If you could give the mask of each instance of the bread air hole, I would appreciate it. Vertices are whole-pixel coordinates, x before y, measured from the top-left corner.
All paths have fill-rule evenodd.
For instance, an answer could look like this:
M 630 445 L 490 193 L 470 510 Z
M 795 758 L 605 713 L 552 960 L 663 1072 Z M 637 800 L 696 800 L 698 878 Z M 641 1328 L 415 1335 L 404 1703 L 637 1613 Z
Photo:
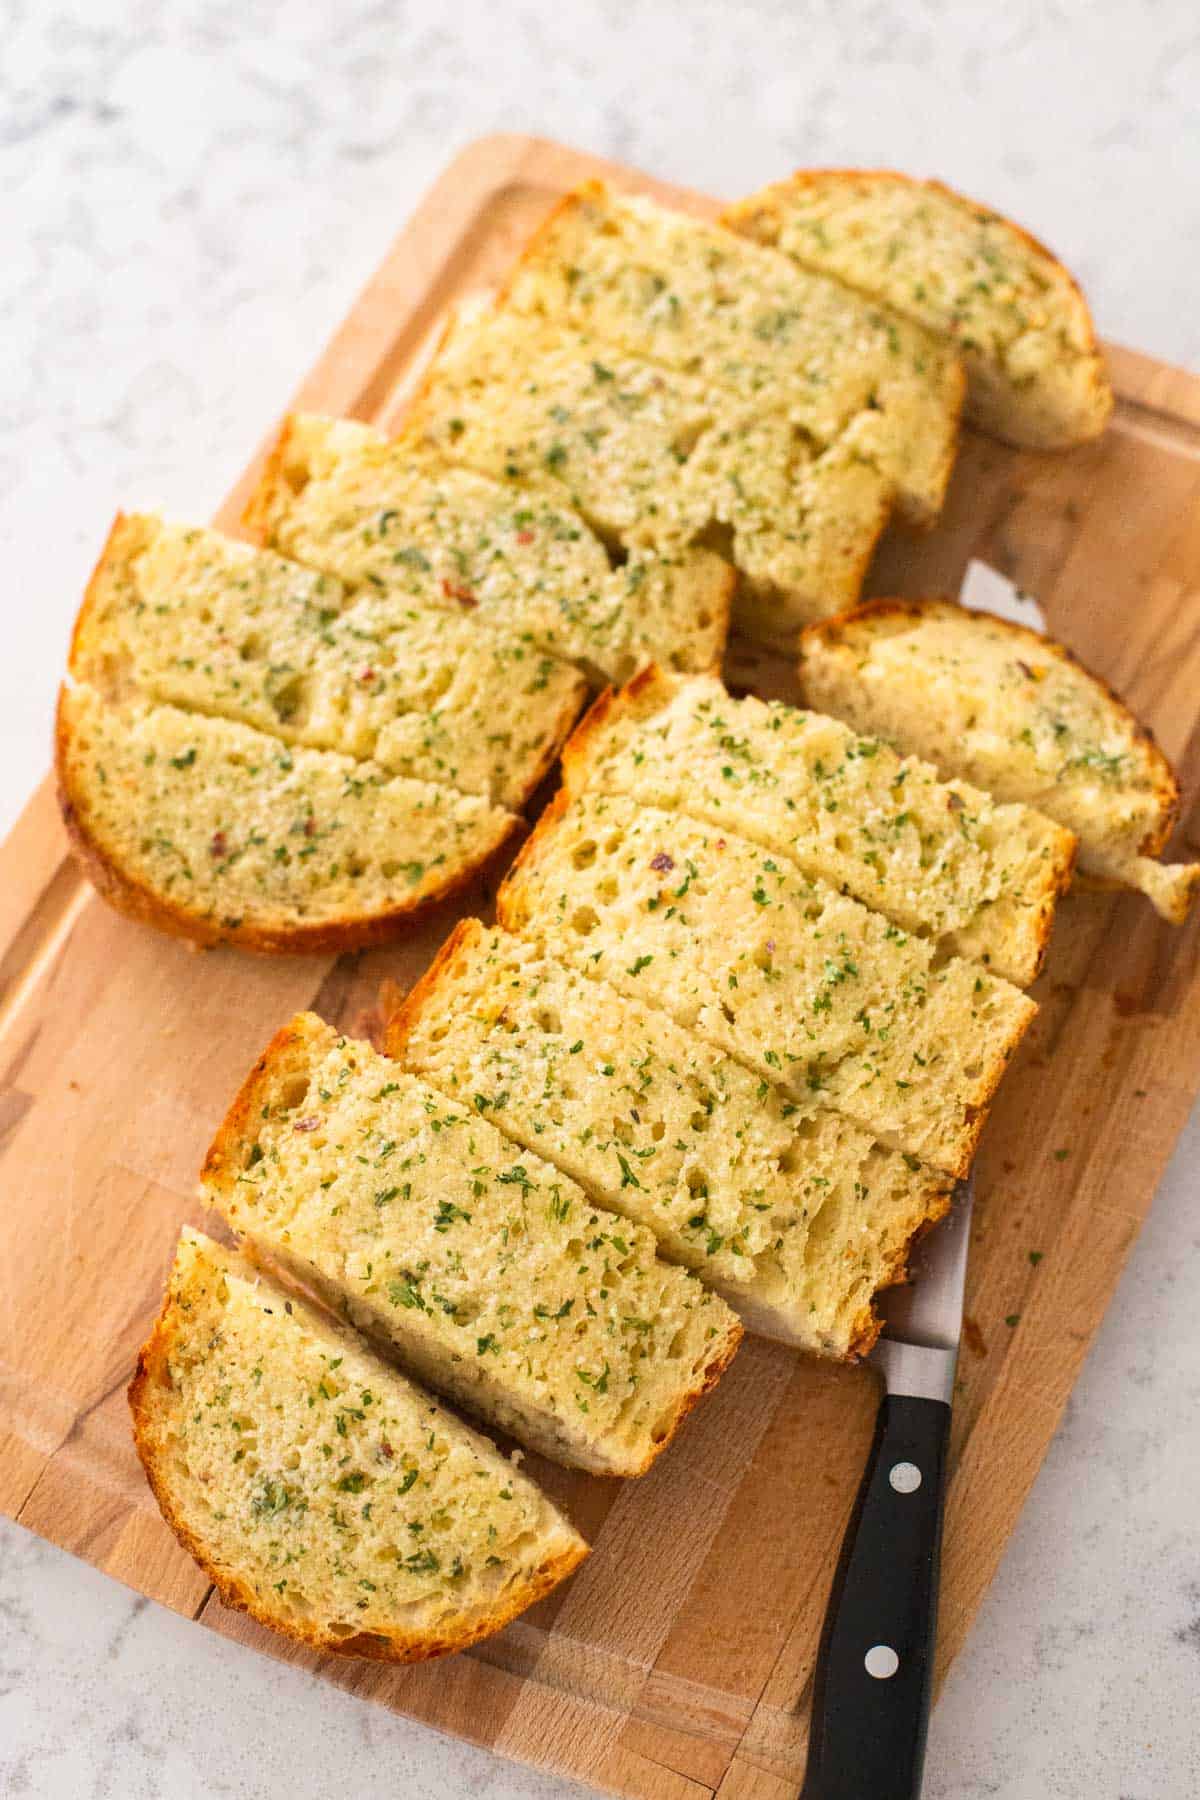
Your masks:
M 597 853 L 597 846 L 594 840 L 587 840 L 576 847 L 572 855 L 572 862 L 575 870 L 583 870 L 589 867 L 594 863 Z
M 303 1073 L 299 1073 L 286 1079 L 280 1091 L 280 1106 L 285 1111 L 292 1111 L 302 1105 L 306 1099 L 310 1090 L 310 1075 Z
M 573 931 L 580 936 L 587 936 L 595 929 L 599 922 L 597 914 L 594 909 L 588 906 L 583 906 L 575 909 L 570 918 L 570 924 Z
M 544 1007 L 537 1010 L 535 1015 L 536 1023 L 540 1031 L 548 1035 L 560 1035 L 562 1029 L 561 1020 L 556 1011 L 551 1008 Z

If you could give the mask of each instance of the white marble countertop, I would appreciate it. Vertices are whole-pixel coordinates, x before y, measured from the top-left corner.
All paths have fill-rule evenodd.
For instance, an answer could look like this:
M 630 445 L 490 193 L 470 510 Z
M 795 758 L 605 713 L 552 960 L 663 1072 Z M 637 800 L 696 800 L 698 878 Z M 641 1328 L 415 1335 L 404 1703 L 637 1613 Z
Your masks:
M 0 663 L 0 828 L 6 829 L 46 766 L 52 697 L 80 587 L 115 507 L 143 504 L 202 519 L 213 507 L 430 180 L 464 141 L 491 129 L 537 130 L 730 196 L 805 162 L 885 165 L 938 174 L 1011 212 L 1054 245 L 1085 282 L 1104 334 L 1188 366 L 1200 367 L 1199 35 L 1194 0 L 1064 0 L 984 8 L 941 1 L 563 0 L 552 6 L 409 0 L 409 4 L 100 0 L 74 7 L 9 0 L 4 16 L 0 165 L 6 228 L 0 275 L 0 516 L 9 563 L 9 652 Z M 1200 1474 L 1200 1125 L 1193 1119 L 932 1729 L 927 1800 L 1186 1800 L 1200 1792 L 1200 1558 L 1196 1524 Z M 0 1794 L 51 1800 L 372 1795 L 531 1797 L 578 1791 L 444 1739 L 210 1637 L 0 1520 Z

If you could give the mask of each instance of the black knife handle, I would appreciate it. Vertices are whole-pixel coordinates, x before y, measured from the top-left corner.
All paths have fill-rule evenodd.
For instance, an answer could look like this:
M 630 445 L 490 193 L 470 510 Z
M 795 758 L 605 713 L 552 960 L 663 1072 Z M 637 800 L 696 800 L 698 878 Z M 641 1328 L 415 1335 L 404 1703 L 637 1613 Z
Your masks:
M 809 1751 L 802 1800 L 918 1800 L 930 1706 L 950 1406 L 939 1400 L 885 1394 L 879 1410 L 873 1448 L 835 1574 L 816 1667 Z

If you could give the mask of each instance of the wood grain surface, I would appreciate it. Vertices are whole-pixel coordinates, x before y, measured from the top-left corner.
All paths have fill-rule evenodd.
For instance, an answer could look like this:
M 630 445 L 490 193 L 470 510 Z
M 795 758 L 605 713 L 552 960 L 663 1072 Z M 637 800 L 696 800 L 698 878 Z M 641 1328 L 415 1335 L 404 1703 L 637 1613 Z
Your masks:
M 777 1800 L 794 1793 L 803 1764 L 807 1691 L 827 1585 L 869 1442 L 877 1393 L 870 1369 L 823 1367 L 755 1339 L 648 1478 L 624 1485 L 528 1462 L 596 1546 L 579 1576 L 498 1638 L 452 1661 L 407 1670 L 309 1655 L 224 1609 L 160 1520 L 133 1455 L 124 1394 L 136 1349 L 157 1309 L 180 1222 L 204 1218 L 192 1196 L 206 1141 L 254 1055 L 293 1009 L 310 1005 L 340 1026 L 363 1029 L 385 978 L 406 986 L 422 969 L 452 921 L 445 913 L 399 947 L 340 960 L 263 961 L 227 950 L 199 953 L 118 918 L 92 897 L 69 860 L 47 780 L 0 853 L 0 1119 L 5 1201 L 0 1223 L 0 1507 L 22 1523 L 172 1608 L 395 1710 L 618 1794 L 665 1800 Z M 1076 894 L 1062 908 L 1046 972 L 1034 991 L 1042 1010 L 1000 1095 L 980 1156 L 945 1552 L 940 1649 L 943 1669 L 958 1649 L 994 1571 L 1200 1082 L 1200 925 L 1173 931 L 1139 898 Z M 1117 414 L 1104 440 L 1063 456 L 1023 453 L 968 435 L 941 525 L 924 537 L 889 535 L 869 576 L 869 593 L 956 592 L 969 556 L 982 556 L 1041 597 L 1053 629 L 1125 694 L 1180 768 L 1187 802 L 1178 841 L 1197 856 L 1200 756 L 1200 379 L 1113 348 Z M 562 191 L 591 174 L 709 213 L 712 203 L 539 140 L 501 136 L 476 143 L 449 169 L 400 238 L 296 397 L 306 407 L 394 425 L 447 304 L 499 277 L 523 237 Z M 790 672 L 735 647 L 730 679 L 787 695 Z M 232 529 L 255 471 L 248 470 L 217 520 Z

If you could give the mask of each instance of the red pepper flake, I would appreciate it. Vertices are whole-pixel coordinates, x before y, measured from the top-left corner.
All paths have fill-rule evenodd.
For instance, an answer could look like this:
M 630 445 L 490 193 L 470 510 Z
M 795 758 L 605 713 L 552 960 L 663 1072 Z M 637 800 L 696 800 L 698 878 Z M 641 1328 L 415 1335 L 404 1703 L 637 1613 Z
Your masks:
M 527 527 L 518 531 L 515 539 L 516 543 L 522 546 L 532 544 L 535 540 L 535 533 Z
M 294 1122 L 293 1131 L 300 1133 L 311 1132 L 319 1127 L 321 1120 L 319 1115 L 309 1115 Z
M 965 802 L 958 793 L 951 791 L 947 798 L 947 804 L 949 809 L 953 812 L 958 813 L 963 811 L 965 807 Z
M 228 847 L 226 835 L 223 831 L 217 831 L 212 837 L 210 844 L 210 855 L 215 858 L 222 858 L 227 855 Z
M 478 601 L 470 589 L 459 583 L 454 582 L 446 577 L 441 577 L 441 586 L 444 596 L 453 599 L 466 606 L 473 607 L 478 606 Z
M 664 851 L 660 851 L 652 859 L 650 865 L 651 869 L 657 872 L 664 873 L 673 870 L 675 866 L 674 859 Z
M 723 851 L 727 846 L 726 840 L 722 837 L 716 840 L 715 848 L 719 851 Z
M 304 835 L 310 838 L 314 836 L 316 832 L 315 816 L 309 815 L 304 824 Z
M 394 1457 L 394 1451 L 392 1446 L 387 1439 L 381 1440 L 380 1449 L 381 1455 L 386 1459 L 391 1461 Z
M 362 670 L 358 678 L 361 684 L 367 684 L 375 680 L 376 674 L 373 668 L 367 667 Z
M 1017 658 L 1017 665 L 1027 677 L 1031 680 L 1035 678 L 1033 669 L 1022 659 Z

